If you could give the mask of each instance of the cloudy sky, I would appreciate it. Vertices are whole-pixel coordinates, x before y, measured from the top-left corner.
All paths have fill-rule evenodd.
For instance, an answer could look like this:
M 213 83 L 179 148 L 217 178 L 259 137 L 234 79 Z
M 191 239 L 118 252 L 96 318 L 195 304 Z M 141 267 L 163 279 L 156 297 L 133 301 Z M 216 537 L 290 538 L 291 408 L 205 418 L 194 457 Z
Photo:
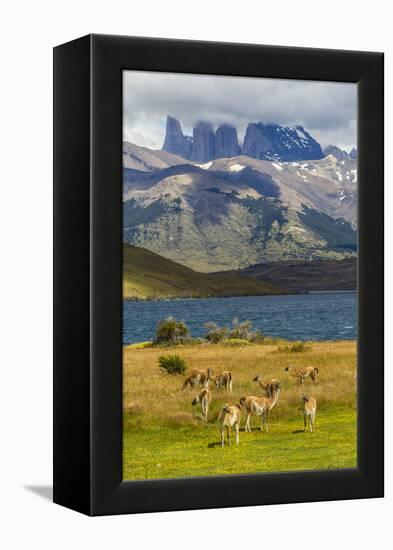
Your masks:
M 276 123 L 290 126 L 301 125 L 324 146 L 333 144 L 349 151 L 356 143 L 357 85 L 349 83 L 342 83 L 216 76 L 145 72 L 123 71 L 123 139 L 139 145 L 157 149 L 161 148 L 164 140 L 166 117 L 169 114 L 179 119 L 185 134 L 192 135 L 192 127 L 197 120 L 209 120 L 215 126 L 225 122 L 233 124 L 238 130 L 239 140 L 243 139 L 246 126 L 250 122 Z

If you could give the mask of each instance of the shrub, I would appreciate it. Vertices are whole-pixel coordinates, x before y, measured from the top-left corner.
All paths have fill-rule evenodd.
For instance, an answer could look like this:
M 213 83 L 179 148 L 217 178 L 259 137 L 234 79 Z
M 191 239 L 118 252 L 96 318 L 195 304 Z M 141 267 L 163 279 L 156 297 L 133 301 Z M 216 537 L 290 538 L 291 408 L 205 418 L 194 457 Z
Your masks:
M 232 325 L 230 329 L 226 326 L 220 327 L 215 323 L 211 322 L 204 324 L 207 331 L 205 335 L 205 339 L 212 343 L 226 342 L 229 340 L 238 340 L 256 343 L 260 343 L 264 342 L 265 337 L 259 330 L 253 331 L 252 328 L 252 322 L 248 320 L 240 322 L 237 318 L 233 318 Z
M 261 331 L 257 330 L 253 332 L 252 332 L 250 336 L 249 341 L 253 343 L 265 343 L 265 337 Z
M 285 352 L 298 353 L 310 351 L 312 350 L 311 346 L 305 342 L 301 341 L 299 342 L 295 342 L 291 345 L 279 346 L 278 349 L 279 352 Z
M 221 342 L 226 339 L 228 335 L 228 331 L 227 327 L 219 327 L 215 322 L 209 322 L 204 325 L 207 331 L 205 335 L 206 340 L 212 343 L 217 343 Z
M 240 339 L 255 343 L 263 343 L 265 336 L 258 330 L 252 330 L 252 323 L 249 319 L 241 322 L 235 317 L 232 322 L 232 328 L 229 334 L 229 339 Z
M 233 346 L 239 346 L 250 345 L 250 343 L 248 340 L 237 338 L 230 338 L 224 341 L 224 345 Z
M 241 322 L 235 317 L 232 322 L 232 328 L 229 334 L 229 339 L 238 339 L 249 340 L 252 334 L 252 321 L 248 320 Z
M 165 356 L 159 356 L 159 366 L 170 374 L 184 374 L 187 368 L 185 362 L 182 358 L 177 355 L 169 355 Z
M 159 345 L 181 344 L 186 342 L 189 337 L 189 329 L 183 321 L 179 321 L 172 317 L 168 317 L 160 321 L 157 328 L 155 337 L 153 341 L 154 344 Z

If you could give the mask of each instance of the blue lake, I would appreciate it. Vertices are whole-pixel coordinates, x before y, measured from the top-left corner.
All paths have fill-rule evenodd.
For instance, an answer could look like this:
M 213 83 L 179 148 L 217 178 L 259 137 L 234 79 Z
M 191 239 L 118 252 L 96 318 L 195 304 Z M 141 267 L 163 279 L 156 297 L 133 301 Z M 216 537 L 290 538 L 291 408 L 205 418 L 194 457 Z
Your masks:
M 236 316 L 240 321 L 251 320 L 254 328 L 267 335 L 280 337 L 291 340 L 322 340 L 357 339 L 357 292 L 322 292 L 300 295 L 242 297 L 230 298 L 184 299 L 161 301 L 123 301 L 123 344 L 152 340 L 158 323 L 162 319 L 169 316 L 185 321 L 193 337 L 204 336 L 204 324 L 209 321 L 222 325 L 229 325 Z

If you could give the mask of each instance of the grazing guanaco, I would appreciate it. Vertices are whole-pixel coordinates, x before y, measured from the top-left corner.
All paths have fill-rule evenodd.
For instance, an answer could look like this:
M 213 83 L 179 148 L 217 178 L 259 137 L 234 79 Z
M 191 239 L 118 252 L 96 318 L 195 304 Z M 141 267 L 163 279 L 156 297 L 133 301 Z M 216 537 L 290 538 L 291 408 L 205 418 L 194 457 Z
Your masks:
M 291 374 L 290 375 L 296 378 L 299 386 L 303 385 L 307 377 L 310 377 L 315 385 L 317 382 L 317 377 L 319 370 L 317 367 L 297 367 L 289 366 L 284 369 Z
M 304 428 L 304 432 L 306 431 L 307 421 L 307 417 L 309 420 L 309 426 L 310 432 L 313 432 L 316 412 L 317 405 L 316 403 L 316 399 L 312 397 L 308 397 L 307 395 L 303 395 L 303 408 Z
M 211 401 L 211 393 L 208 388 L 203 388 L 195 397 L 192 402 L 193 407 L 194 405 L 200 404 L 202 412 L 203 417 L 207 422 L 209 406 Z
M 274 386 L 280 382 L 276 379 L 271 379 L 269 382 L 263 383 L 260 375 L 257 375 L 253 380 L 254 382 L 258 382 L 259 386 L 265 391 L 267 397 L 272 397 Z
M 240 399 L 240 403 L 244 408 L 246 413 L 245 430 L 247 432 L 251 432 L 250 423 L 250 418 L 252 414 L 263 417 L 261 419 L 261 430 L 262 432 L 265 425 L 265 430 L 268 431 L 268 415 L 269 413 L 277 403 L 280 391 L 280 385 L 277 381 L 272 388 L 272 396 L 270 397 L 247 396 Z
M 209 382 L 212 376 L 212 369 L 208 368 L 207 370 L 193 370 L 190 375 L 186 379 L 183 384 L 182 389 L 185 389 L 188 385 L 192 388 L 201 385 L 205 388 L 208 388 Z
M 226 391 L 230 393 L 232 393 L 232 382 L 233 380 L 232 375 L 230 371 L 223 371 L 223 372 L 216 375 L 212 377 L 217 389 L 220 389 L 221 387 L 225 387 Z
M 225 405 L 220 412 L 219 419 L 220 424 L 221 446 L 224 447 L 224 434 L 225 428 L 227 433 L 227 439 L 228 445 L 231 445 L 230 436 L 230 430 L 233 425 L 235 429 L 235 434 L 236 444 L 239 444 L 239 432 L 241 416 L 241 406 L 238 404 L 235 405 Z

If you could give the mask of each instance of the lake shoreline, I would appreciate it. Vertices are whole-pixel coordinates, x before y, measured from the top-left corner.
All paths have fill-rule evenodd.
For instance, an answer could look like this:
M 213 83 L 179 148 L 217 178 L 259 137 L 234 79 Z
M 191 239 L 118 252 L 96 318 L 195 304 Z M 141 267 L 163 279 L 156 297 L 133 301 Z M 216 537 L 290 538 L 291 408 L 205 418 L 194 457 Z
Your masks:
M 123 297 L 123 301 L 128 302 L 158 302 L 179 301 L 190 300 L 213 299 L 236 298 L 266 297 L 267 296 L 271 297 L 292 295 L 296 295 L 309 294 L 306 292 L 300 292 L 296 293 L 288 292 L 289 293 L 273 294 L 264 294 L 240 295 L 225 295 L 219 296 L 215 295 L 213 296 L 209 295 L 191 296 L 161 297 Z
M 131 343 L 151 341 L 154 337 L 158 323 L 168 317 L 173 317 L 186 323 L 193 338 L 205 337 L 207 323 L 212 322 L 221 327 L 230 327 L 235 318 L 244 321 L 248 320 L 252 322 L 253 330 L 258 330 L 263 334 L 270 337 L 296 341 L 308 341 L 352 339 L 357 338 L 357 292 L 345 292 L 339 291 L 290 295 L 247 296 L 241 297 L 182 298 L 154 301 L 143 300 L 123 301 L 123 343 Z
M 233 345 L 222 342 L 218 344 L 207 341 L 208 340 L 197 342 L 186 342 L 183 344 L 173 344 L 167 345 L 153 344 L 153 342 L 143 342 L 123 343 L 121 347 L 135 350 L 144 349 L 166 350 L 172 348 L 179 350 L 192 347 L 192 348 L 200 346 L 214 348 L 215 346 L 222 345 L 226 347 L 238 349 L 244 347 L 256 346 L 260 345 L 265 346 L 292 344 L 299 341 L 285 338 L 275 337 L 266 334 L 265 336 L 267 340 L 266 342 L 257 342 L 259 343 L 250 342 L 247 344 L 243 344 Z M 350 344 L 358 340 L 355 338 L 347 338 L 345 339 L 313 340 L 306 341 L 304 342 L 311 345 L 330 344 Z M 304 355 L 307 351 L 299 352 L 299 355 Z
M 240 298 L 263 297 L 267 296 L 272 297 L 293 296 L 315 294 L 339 294 L 356 293 L 358 289 L 349 289 L 347 290 L 317 290 L 309 291 L 287 292 L 280 294 L 246 294 L 215 296 L 208 295 L 192 296 L 162 297 L 128 297 L 130 296 L 123 297 L 123 301 L 128 302 L 166 302 L 171 301 L 192 300 L 209 299 L 232 298 Z

